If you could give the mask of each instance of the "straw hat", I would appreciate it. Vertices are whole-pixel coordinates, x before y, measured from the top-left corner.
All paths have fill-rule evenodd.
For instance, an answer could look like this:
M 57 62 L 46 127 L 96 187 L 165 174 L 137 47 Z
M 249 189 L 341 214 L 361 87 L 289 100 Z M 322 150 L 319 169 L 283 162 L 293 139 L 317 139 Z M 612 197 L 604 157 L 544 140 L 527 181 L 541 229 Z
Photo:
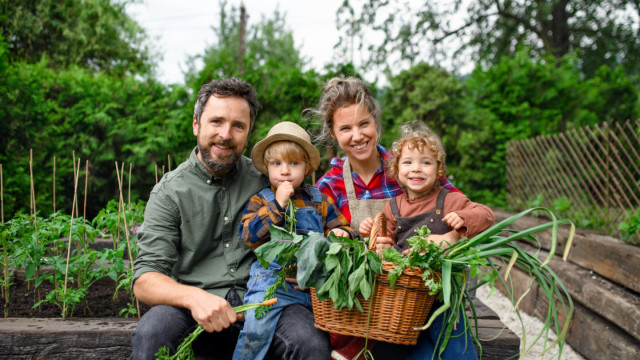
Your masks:
M 266 138 L 258 142 L 254 147 L 251 154 L 252 161 L 257 170 L 267 175 L 267 169 L 264 163 L 264 154 L 267 147 L 275 142 L 285 140 L 294 142 L 301 146 L 307 153 L 310 159 L 311 164 L 313 171 L 317 168 L 320 162 L 320 155 L 318 150 L 311 143 L 309 134 L 300 126 L 292 122 L 285 121 L 275 125 L 270 129 Z

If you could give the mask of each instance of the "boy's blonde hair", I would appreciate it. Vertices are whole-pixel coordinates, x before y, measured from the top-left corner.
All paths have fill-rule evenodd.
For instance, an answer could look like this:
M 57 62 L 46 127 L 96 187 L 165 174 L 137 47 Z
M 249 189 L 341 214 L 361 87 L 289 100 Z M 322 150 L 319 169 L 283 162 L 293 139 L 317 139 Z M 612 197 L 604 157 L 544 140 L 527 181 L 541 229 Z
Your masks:
M 443 143 L 438 135 L 430 128 L 421 121 L 416 121 L 401 126 L 401 136 L 392 145 L 391 150 L 394 156 L 388 161 L 387 167 L 389 172 L 396 180 L 404 191 L 404 186 L 398 180 L 398 175 L 399 161 L 402 154 L 402 149 L 406 146 L 411 150 L 416 149 L 421 153 L 425 149 L 429 150 L 434 156 L 437 162 L 437 172 L 436 174 L 437 180 L 441 180 L 446 174 L 446 154 Z M 439 188 L 439 181 L 437 181 L 434 188 Z
M 292 141 L 283 140 L 281 141 L 277 141 L 269 145 L 265 150 L 263 159 L 265 167 L 268 169 L 268 165 L 271 160 L 277 156 L 281 156 L 286 161 L 299 161 L 304 163 L 305 167 L 305 177 L 315 170 L 312 165 L 309 155 L 300 145 Z

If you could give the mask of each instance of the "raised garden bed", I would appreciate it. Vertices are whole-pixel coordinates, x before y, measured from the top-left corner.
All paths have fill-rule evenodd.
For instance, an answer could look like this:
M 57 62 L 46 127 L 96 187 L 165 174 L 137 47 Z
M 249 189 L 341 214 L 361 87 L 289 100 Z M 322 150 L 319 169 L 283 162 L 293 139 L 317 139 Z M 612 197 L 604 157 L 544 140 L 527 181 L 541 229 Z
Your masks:
M 574 302 L 575 311 L 566 339 L 567 343 L 587 359 L 640 359 L 640 247 L 629 245 L 610 237 L 595 232 L 577 229 L 574 239 L 571 252 L 566 263 L 556 256 L 549 265 L 561 279 L 569 291 Z M 520 308 L 529 314 L 542 318 L 546 315 L 547 304 L 536 284 L 520 303 Z M 511 273 L 514 297 L 519 297 L 527 291 L 529 282 L 529 275 L 516 268 Z M 529 228 L 545 221 L 534 217 L 526 217 L 513 224 L 515 229 Z M 541 233 L 537 238 L 541 243 L 542 253 L 541 258 L 545 257 L 544 250 L 549 251 L 550 233 Z M 569 229 L 564 229 L 559 232 L 557 255 L 562 251 Z M 497 222 L 514 214 L 494 209 Z M 530 251 L 537 251 L 537 247 L 529 246 Z M 527 242 L 521 241 L 521 247 L 527 246 Z
M 36 359 L 40 360 L 51 359 L 123 359 L 128 358 L 131 352 L 130 344 L 131 340 L 131 335 L 136 325 L 136 319 L 107 318 L 101 319 L 90 318 L 82 319 L 78 318 L 71 320 L 36 318 L 10 318 L 0 320 L 0 359 Z M 518 337 L 503 325 L 495 313 L 477 299 L 475 303 L 479 322 L 480 339 L 495 339 L 491 341 L 483 341 L 483 360 L 502 360 L 518 354 L 520 341 Z

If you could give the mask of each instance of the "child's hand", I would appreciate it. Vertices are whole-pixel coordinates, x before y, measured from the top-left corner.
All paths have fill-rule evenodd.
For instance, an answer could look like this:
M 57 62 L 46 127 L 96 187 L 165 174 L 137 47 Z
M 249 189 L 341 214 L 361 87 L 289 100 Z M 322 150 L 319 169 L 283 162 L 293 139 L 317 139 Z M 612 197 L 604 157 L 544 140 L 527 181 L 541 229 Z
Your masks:
M 465 223 L 464 219 L 459 216 L 456 212 L 451 212 L 444 216 L 443 221 L 447 222 L 447 223 L 452 229 L 457 230 L 464 226 L 466 224 Z
M 290 181 L 285 181 L 280 184 L 277 189 L 275 196 L 276 200 L 283 210 L 288 204 L 290 197 L 294 194 L 295 190 L 292 185 Z
M 369 217 L 361 222 L 359 226 L 359 233 L 364 237 L 369 237 L 372 227 L 374 222 L 372 218 Z
M 335 228 L 329 231 L 337 236 L 349 238 L 349 233 L 343 229 Z

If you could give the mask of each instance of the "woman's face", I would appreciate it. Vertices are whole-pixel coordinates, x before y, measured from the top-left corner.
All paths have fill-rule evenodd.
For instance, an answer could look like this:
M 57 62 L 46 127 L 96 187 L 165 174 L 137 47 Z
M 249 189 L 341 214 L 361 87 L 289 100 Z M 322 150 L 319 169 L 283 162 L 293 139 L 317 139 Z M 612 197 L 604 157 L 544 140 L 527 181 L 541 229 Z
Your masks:
M 337 109 L 333 115 L 333 126 L 331 130 L 332 137 L 336 140 L 351 162 L 364 162 L 369 161 L 374 157 L 378 156 L 376 146 L 378 137 L 375 120 L 369 111 L 364 107 L 358 104 L 353 104 Z

